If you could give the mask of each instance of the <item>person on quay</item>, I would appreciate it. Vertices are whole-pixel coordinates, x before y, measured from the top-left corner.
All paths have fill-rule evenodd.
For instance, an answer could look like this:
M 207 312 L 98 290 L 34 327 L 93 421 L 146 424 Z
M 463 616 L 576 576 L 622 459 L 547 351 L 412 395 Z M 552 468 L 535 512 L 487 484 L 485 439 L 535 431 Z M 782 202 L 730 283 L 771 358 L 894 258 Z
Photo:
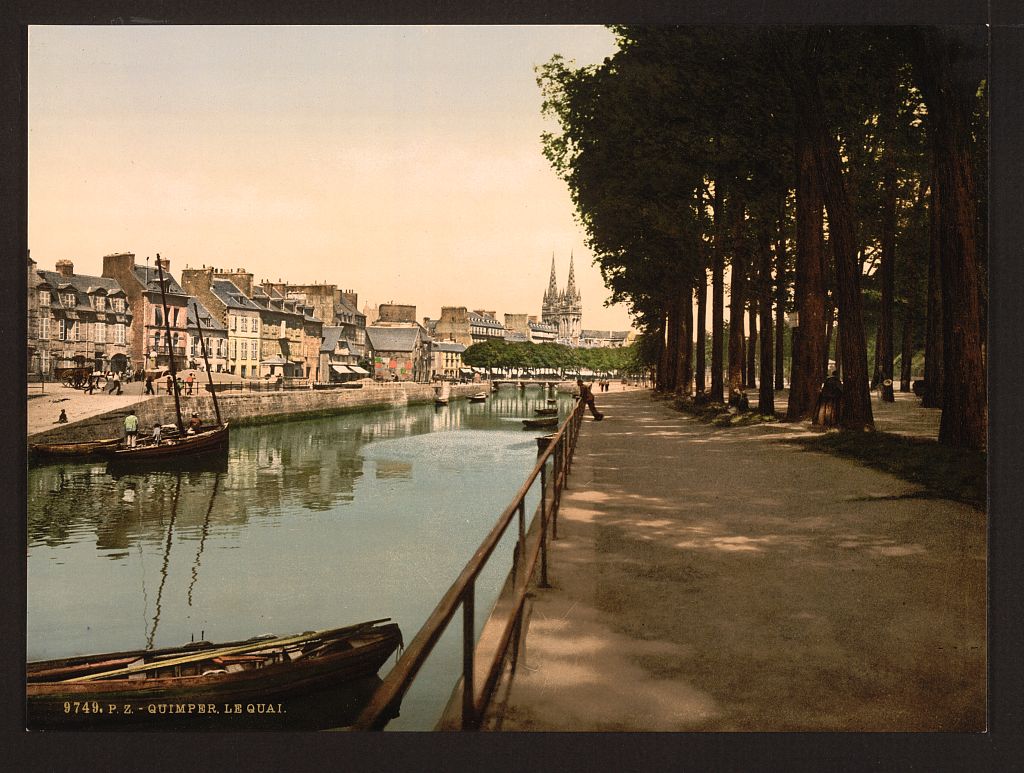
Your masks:
M 153 385 L 153 379 L 151 375 L 147 375 L 145 381 L 145 395 L 154 395 L 155 393 Z
M 594 396 L 591 388 L 586 385 L 580 377 L 577 381 L 577 385 L 580 391 L 580 399 L 585 402 L 595 421 L 600 421 L 605 417 L 596 409 Z
M 68 423 L 68 418 L 66 414 L 66 409 L 61 409 L 60 413 L 55 423 Z

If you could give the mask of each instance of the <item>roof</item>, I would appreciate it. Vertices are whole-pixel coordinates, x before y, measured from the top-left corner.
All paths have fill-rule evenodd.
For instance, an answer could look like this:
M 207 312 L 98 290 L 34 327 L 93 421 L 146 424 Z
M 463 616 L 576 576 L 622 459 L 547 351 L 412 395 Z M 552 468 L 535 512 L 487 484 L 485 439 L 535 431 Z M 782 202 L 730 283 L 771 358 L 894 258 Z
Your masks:
M 553 323 L 534 322 L 532 321 L 528 323 L 530 330 L 541 332 L 546 332 L 557 333 L 558 325 Z
M 372 349 L 376 351 L 414 351 L 417 339 L 423 340 L 420 327 L 371 327 L 366 328 L 367 341 Z
M 259 311 L 261 307 L 246 296 L 241 291 L 234 283 L 229 280 L 223 279 L 214 279 L 211 284 L 211 290 L 215 296 L 229 308 L 253 311 Z
M 337 315 L 339 307 L 348 313 L 358 317 L 362 317 L 365 319 L 365 314 L 354 307 L 345 300 L 344 297 L 341 297 L 337 299 L 336 298 L 335 313 Z
M 591 330 L 585 329 L 581 331 L 581 338 L 592 339 L 619 340 L 624 340 L 628 335 L 628 331 L 596 330 Z
M 195 298 L 190 296 L 188 306 L 187 327 L 198 329 L 195 312 L 195 307 L 198 306 L 199 312 L 203 322 L 202 327 L 204 331 L 209 331 L 213 333 L 226 333 L 227 329 L 215 316 L 211 314 L 207 308 Z
M 83 295 L 126 296 L 117 280 L 108 278 L 85 275 L 73 275 L 69 277 L 57 272 L 38 270 L 37 274 L 41 280 L 40 284 L 48 284 L 58 292 L 75 292 L 75 309 L 90 311 L 96 310 Z M 131 310 L 129 305 L 122 314 L 131 317 Z M 71 307 L 58 306 L 56 310 L 68 311 Z
M 483 316 L 470 311 L 467 316 L 470 323 L 474 325 L 502 330 L 504 329 L 504 326 L 494 318 Z
M 160 285 L 159 281 L 160 271 L 155 267 L 133 265 L 133 274 L 137 280 L 140 286 L 149 291 L 160 292 Z M 168 280 L 166 290 L 167 294 L 178 295 L 184 296 L 186 293 L 169 272 L 164 272 L 164 277 Z
M 529 337 L 525 333 L 514 331 L 505 331 L 504 340 L 511 342 L 525 342 L 529 341 Z

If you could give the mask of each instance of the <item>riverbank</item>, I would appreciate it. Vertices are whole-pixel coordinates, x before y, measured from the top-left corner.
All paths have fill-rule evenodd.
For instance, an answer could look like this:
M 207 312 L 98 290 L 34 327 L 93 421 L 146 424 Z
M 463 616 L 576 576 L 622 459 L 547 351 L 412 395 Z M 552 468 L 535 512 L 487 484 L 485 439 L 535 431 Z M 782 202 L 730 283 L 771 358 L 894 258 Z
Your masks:
M 794 441 L 814 435 L 805 425 L 766 425 L 722 429 L 704 424 L 643 393 L 603 395 L 599 402 L 605 422 L 585 421 L 559 516 L 559 537 L 549 548 L 549 589 L 535 588 L 517 673 L 500 684 L 485 726 L 489 730 L 566 731 L 984 731 L 986 722 L 986 517 L 970 506 L 924 494 L 921 487 L 840 457 L 804 450 Z
M 90 395 L 78 390 L 57 386 L 49 388 L 46 394 L 28 399 L 27 434 L 29 443 L 50 442 L 76 442 L 120 436 L 123 432 L 123 420 L 130 410 L 135 410 L 143 429 L 157 423 L 172 424 L 176 421 L 174 399 L 168 395 L 146 396 L 140 393 L 142 384 L 133 384 L 120 396 L 97 393 Z M 222 418 L 234 426 L 241 426 L 432 402 L 436 398 L 434 385 L 403 382 L 387 383 L 367 383 L 360 389 L 290 390 L 258 392 L 222 392 L 217 397 Z M 212 397 L 204 394 L 182 397 L 182 413 L 186 420 L 194 413 L 210 422 L 215 415 Z M 457 400 L 490 389 L 490 383 L 451 385 L 449 397 Z M 574 383 L 566 381 L 557 385 L 558 392 L 572 391 Z M 67 412 L 69 423 L 55 424 L 61 408 Z

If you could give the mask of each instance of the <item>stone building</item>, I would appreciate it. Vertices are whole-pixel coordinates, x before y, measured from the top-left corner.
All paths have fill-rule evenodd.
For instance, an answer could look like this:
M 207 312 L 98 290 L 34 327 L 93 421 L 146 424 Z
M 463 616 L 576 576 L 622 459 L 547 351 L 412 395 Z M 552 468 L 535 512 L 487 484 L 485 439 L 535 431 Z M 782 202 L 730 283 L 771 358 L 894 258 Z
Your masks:
M 110 278 L 75 274 L 72 260 L 56 261 L 56 271 L 37 270 L 35 261 L 28 256 L 28 370 L 37 378 L 52 378 L 54 368 L 89 367 L 95 370 L 124 372 L 138 366 L 138 360 L 132 358 L 130 341 L 133 315 L 126 294 L 118 281 Z
M 467 315 L 470 328 L 470 332 L 473 343 L 481 342 L 494 339 L 503 339 L 505 335 L 505 327 L 497 320 L 495 311 L 481 310 L 475 310 Z
M 235 282 L 225 277 L 232 276 L 251 292 L 252 286 L 251 275 L 241 271 L 227 273 L 219 272 L 214 267 L 203 267 L 199 269 L 186 268 L 182 272 L 182 283 L 189 293 L 197 298 L 224 326 L 227 332 L 226 371 L 244 378 L 255 378 L 259 376 L 261 315 L 261 310 Z
M 380 304 L 377 309 L 378 316 L 375 325 L 380 326 L 395 324 L 405 325 L 406 324 L 418 324 L 416 313 L 416 306 L 399 304 Z
M 269 294 L 276 291 L 285 298 L 299 300 L 313 308 L 312 317 L 321 321 L 323 326 L 340 326 L 342 338 L 347 342 L 350 350 L 360 358 L 365 355 L 365 338 L 366 316 L 358 310 L 358 294 L 352 289 L 339 289 L 333 284 L 298 285 L 279 281 L 262 283 L 263 290 Z
M 568 280 L 565 290 L 558 291 L 556 279 L 555 260 L 553 255 L 549 284 L 542 301 L 542 322 L 559 326 L 557 337 L 559 342 L 574 345 L 578 344 L 581 332 L 582 306 L 581 294 L 575 286 L 573 256 L 571 254 Z
M 317 380 L 319 373 L 319 366 L 322 322 L 312 316 L 312 308 L 304 305 L 301 301 L 285 298 L 275 290 L 268 294 L 260 287 L 255 287 L 249 299 L 260 308 L 261 325 L 260 346 L 260 376 L 293 378 Z M 315 350 L 306 345 L 306 338 L 315 340 Z M 316 333 L 306 333 L 316 328 Z
M 372 355 L 374 377 L 381 380 L 426 381 L 430 373 L 430 342 L 421 326 L 417 324 L 409 326 L 367 326 L 367 343 Z
M 456 342 L 467 347 L 473 343 L 468 315 L 468 310 L 465 306 L 455 307 L 441 307 L 441 316 L 433 323 L 431 334 L 435 340 L 444 340 Z
M 586 329 L 581 331 L 580 342 L 580 347 L 595 348 L 621 348 L 627 345 L 627 341 L 630 331 L 598 330 L 592 330 Z
M 188 309 L 188 338 L 186 366 L 201 371 L 205 370 L 205 362 L 208 361 L 212 372 L 225 372 L 228 368 L 227 354 L 228 350 L 228 334 L 227 327 L 196 299 L 191 297 Z M 200 324 L 202 336 L 200 340 Z M 206 354 L 204 361 L 204 345 Z
M 126 296 L 132 319 L 128 356 L 134 369 L 141 368 L 150 371 L 168 369 L 170 362 L 167 343 L 168 328 L 176 362 L 182 362 L 185 358 L 187 339 L 187 294 L 171 275 L 169 259 L 156 257 L 162 267 L 166 284 L 162 294 L 157 265 L 136 266 L 134 253 L 116 253 L 104 256 L 102 277 L 117 281 Z M 168 308 L 168 320 L 164 319 L 164 299 Z
M 462 375 L 463 363 L 462 356 L 467 347 L 463 344 L 452 341 L 433 341 L 431 345 L 431 378 L 439 377 L 451 380 L 458 380 Z

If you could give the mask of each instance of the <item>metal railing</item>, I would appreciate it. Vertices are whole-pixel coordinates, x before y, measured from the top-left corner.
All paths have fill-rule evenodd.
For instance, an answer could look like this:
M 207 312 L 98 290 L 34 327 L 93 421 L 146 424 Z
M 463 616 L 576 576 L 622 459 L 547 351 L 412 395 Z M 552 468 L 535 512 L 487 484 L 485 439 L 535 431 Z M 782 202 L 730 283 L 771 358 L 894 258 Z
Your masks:
M 565 487 L 586 404 L 580 400 L 541 454 L 525 482 L 499 517 L 495 525 L 383 681 L 353 726 L 354 730 L 382 730 L 397 708 L 425 662 L 461 606 L 462 610 L 462 697 L 461 730 L 477 730 L 480 725 L 512 646 L 512 670 L 516 663 L 526 596 L 540 557 L 539 587 L 548 587 L 548 537 L 557 539 L 557 519 L 562 491 Z M 518 522 L 518 538 L 513 551 L 508 618 L 502 624 L 496 649 L 487 665 L 478 690 L 476 685 L 475 596 L 476 581 L 514 519 Z M 526 496 L 539 476 L 541 483 L 541 497 L 534 515 L 533 528 L 539 532 L 531 548 L 527 548 Z

